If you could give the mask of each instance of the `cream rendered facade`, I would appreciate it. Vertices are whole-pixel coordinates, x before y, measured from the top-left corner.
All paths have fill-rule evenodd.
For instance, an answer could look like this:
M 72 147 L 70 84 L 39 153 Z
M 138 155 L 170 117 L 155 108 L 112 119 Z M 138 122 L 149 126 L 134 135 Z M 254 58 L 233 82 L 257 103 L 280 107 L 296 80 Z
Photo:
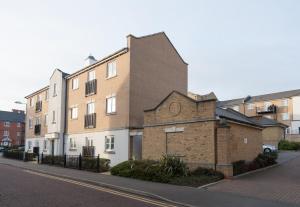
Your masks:
M 45 134 L 46 140 L 50 142 L 54 140 L 57 154 L 80 155 L 83 151 L 83 147 L 90 146 L 94 146 L 94 155 L 99 155 L 103 158 L 107 158 L 111 160 L 111 165 L 133 158 L 137 159 L 141 157 L 141 152 L 143 129 L 143 111 L 156 105 L 167 95 L 174 90 L 187 94 L 187 65 L 180 56 L 164 32 L 142 37 L 136 37 L 132 35 L 127 35 L 127 47 L 124 48 L 105 58 L 83 68 L 73 74 L 67 75 L 60 79 L 62 83 L 65 81 L 65 90 L 63 85 L 56 85 L 57 89 L 66 92 L 58 96 L 59 100 L 51 98 L 51 90 L 54 82 L 50 81 L 49 104 L 48 114 L 52 114 L 53 111 L 57 111 L 57 119 L 61 120 L 55 127 L 49 123 L 48 130 Z M 94 81 L 95 92 L 91 94 L 87 94 L 87 85 L 90 81 Z M 85 127 L 88 115 L 93 115 L 93 127 Z M 49 121 L 52 119 L 49 115 Z

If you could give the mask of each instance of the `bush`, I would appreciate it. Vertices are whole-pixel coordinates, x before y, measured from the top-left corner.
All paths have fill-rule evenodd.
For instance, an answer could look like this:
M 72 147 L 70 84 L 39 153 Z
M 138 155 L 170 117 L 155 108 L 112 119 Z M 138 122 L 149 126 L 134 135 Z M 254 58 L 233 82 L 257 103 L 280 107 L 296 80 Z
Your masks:
M 294 142 L 285 140 L 281 140 L 278 145 L 278 149 L 281 150 L 300 150 L 300 143 L 298 142 Z
M 185 163 L 178 158 L 167 156 L 163 156 L 163 158 L 159 161 L 146 160 L 134 161 L 132 160 L 123 162 L 111 168 L 111 174 L 114 175 L 133 178 L 150 181 L 182 185 L 197 186 L 222 179 L 224 175 L 211 169 L 199 168 L 192 172 L 189 171 Z
M 277 152 L 271 152 L 269 153 L 259 154 L 253 161 L 249 162 L 245 162 L 244 160 L 240 160 L 232 163 L 233 167 L 233 175 L 236 175 L 244 173 L 250 171 L 265 167 L 276 164 L 276 160 L 278 156 Z

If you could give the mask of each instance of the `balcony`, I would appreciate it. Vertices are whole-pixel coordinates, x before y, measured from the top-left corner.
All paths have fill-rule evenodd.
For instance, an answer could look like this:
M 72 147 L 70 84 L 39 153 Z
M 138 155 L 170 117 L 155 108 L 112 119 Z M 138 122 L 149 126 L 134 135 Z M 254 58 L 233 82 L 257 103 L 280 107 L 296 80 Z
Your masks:
M 36 103 L 35 112 L 41 112 L 42 110 L 42 101 L 37 101 Z
M 277 106 L 273 104 L 267 107 L 258 107 L 256 108 L 257 114 L 266 114 L 270 113 L 275 114 L 277 111 Z
M 87 128 L 95 128 L 96 126 L 96 113 L 91 113 L 93 114 L 89 114 L 85 115 L 84 127 Z
M 40 135 L 41 133 L 41 124 L 37 124 L 39 125 L 35 125 L 34 130 L 34 134 L 36 135 Z
M 97 80 L 95 79 L 90 81 L 89 81 L 85 83 L 85 96 L 87 96 L 91 95 L 96 94 L 97 90 Z

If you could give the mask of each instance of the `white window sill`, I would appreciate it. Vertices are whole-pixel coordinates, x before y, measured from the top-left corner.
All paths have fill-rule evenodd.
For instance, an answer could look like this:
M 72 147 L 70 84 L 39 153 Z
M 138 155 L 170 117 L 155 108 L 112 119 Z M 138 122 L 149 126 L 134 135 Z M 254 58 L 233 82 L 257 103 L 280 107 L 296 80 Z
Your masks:
M 115 154 L 117 153 L 113 150 L 105 150 L 104 153 L 107 154 Z
M 117 75 L 113 75 L 115 76 L 106 77 L 106 81 L 107 80 L 117 77 Z
M 69 151 L 77 151 L 77 148 L 69 148 Z

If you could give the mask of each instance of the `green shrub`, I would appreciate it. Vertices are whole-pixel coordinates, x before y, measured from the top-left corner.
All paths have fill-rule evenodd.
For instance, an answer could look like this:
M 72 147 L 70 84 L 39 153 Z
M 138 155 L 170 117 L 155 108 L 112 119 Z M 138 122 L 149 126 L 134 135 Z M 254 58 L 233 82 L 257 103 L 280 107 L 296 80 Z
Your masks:
M 281 150 L 300 150 L 300 143 L 298 142 L 294 142 L 285 140 L 281 140 L 278 145 L 278 149 Z
M 177 176 L 187 176 L 188 172 L 188 169 L 185 163 L 178 157 L 164 155 L 161 159 L 159 163 L 160 165 L 160 167 L 164 174 L 168 175 L 172 177 Z
M 211 169 L 199 167 L 190 173 L 192 174 L 190 175 L 197 176 L 215 176 L 221 178 L 219 179 L 223 179 L 224 178 L 224 174 L 218 171 L 214 171 L 216 170 L 209 168 Z

